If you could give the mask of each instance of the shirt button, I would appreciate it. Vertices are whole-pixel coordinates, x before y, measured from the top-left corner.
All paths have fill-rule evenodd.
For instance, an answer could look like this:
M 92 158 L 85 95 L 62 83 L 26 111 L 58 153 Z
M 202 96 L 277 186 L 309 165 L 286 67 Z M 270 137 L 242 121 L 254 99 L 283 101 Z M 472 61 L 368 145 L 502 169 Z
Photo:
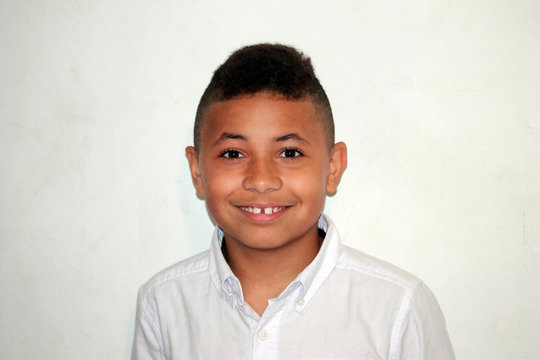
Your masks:
M 302 298 L 298 300 L 296 301 L 298 302 L 296 302 L 298 306 L 303 306 L 304 304 L 304 299 Z
M 238 289 L 239 290 L 237 285 L 238 284 L 234 283 L 231 288 L 232 293 L 234 294 L 238 293 Z
M 258 338 L 263 341 L 268 339 L 269 335 L 267 331 L 265 329 L 261 329 L 263 330 L 260 330 L 258 334 Z

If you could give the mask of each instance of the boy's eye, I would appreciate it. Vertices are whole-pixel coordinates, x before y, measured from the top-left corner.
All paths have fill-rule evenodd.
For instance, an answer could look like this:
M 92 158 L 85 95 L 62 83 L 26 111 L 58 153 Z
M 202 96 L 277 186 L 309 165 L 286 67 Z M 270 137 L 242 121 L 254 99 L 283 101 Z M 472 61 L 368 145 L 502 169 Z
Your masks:
M 236 150 L 225 150 L 220 156 L 220 157 L 233 159 L 240 158 L 244 157 L 244 155 L 238 151 Z
M 283 150 L 280 154 L 280 157 L 289 158 L 296 158 L 304 155 L 299 151 L 299 150 L 291 148 L 292 149 L 287 149 Z

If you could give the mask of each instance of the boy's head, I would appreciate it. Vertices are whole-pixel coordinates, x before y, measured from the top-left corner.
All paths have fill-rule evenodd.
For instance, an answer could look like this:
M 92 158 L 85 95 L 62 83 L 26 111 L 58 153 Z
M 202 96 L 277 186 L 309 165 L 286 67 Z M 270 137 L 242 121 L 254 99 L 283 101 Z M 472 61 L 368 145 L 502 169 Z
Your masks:
M 290 244 L 316 244 L 318 237 L 317 223 L 324 206 L 326 195 L 335 192 L 347 161 L 346 146 L 342 142 L 335 144 L 331 109 L 324 91 L 315 76 L 310 61 L 294 49 L 286 46 L 261 44 L 243 48 L 234 53 L 215 73 L 199 104 L 195 128 L 195 147 L 187 146 L 186 151 L 194 184 L 198 195 L 205 199 L 209 214 L 223 230 L 228 241 L 227 247 L 238 245 L 260 249 L 277 249 Z
M 194 130 L 194 145 L 197 152 L 199 151 L 201 139 L 201 130 L 205 122 L 205 115 L 210 105 L 216 102 L 231 100 L 243 96 L 248 96 L 263 92 L 282 97 L 288 100 L 295 100 L 308 99 L 312 101 L 323 123 L 327 138 L 328 150 L 334 143 L 334 125 L 331 107 L 325 91 L 315 75 L 310 58 L 294 48 L 279 44 L 258 44 L 244 47 L 234 52 L 215 72 L 208 86 L 202 96 L 197 109 Z

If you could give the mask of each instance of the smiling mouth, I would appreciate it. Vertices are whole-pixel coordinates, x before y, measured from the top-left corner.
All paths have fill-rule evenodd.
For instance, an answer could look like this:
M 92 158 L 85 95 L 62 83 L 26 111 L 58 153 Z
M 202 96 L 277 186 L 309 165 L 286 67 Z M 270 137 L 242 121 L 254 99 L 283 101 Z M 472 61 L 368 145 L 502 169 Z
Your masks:
M 246 212 L 254 214 L 263 214 L 270 215 L 284 210 L 288 207 L 286 206 L 266 207 L 265 208 L 253 207 L 243 206 L 239 206 L 240 209 Z

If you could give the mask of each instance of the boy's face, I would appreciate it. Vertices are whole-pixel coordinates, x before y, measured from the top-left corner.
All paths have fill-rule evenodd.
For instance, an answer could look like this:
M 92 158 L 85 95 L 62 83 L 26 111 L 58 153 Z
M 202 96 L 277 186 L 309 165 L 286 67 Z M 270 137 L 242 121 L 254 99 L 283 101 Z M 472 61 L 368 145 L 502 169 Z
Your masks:
M 346 165 L 346 146 L 339 142 L 329 152 L 323 125 L 311 100 L 290 101 L 278 96 L 259 93 L 210 105 L 201 133 L 201 143 L 198 156 L 193 147 L 186 148 L 193 179 L 198 195 L 205 198 L 208 210 L 213 218 L 224 231 L 227 241 L 236 241 L 247 248 L 262 249 L 276 249 L 296 241 L 317 241 L 317 220 L 323 209 L 326 194 L 335 192 L 342 173 Z

